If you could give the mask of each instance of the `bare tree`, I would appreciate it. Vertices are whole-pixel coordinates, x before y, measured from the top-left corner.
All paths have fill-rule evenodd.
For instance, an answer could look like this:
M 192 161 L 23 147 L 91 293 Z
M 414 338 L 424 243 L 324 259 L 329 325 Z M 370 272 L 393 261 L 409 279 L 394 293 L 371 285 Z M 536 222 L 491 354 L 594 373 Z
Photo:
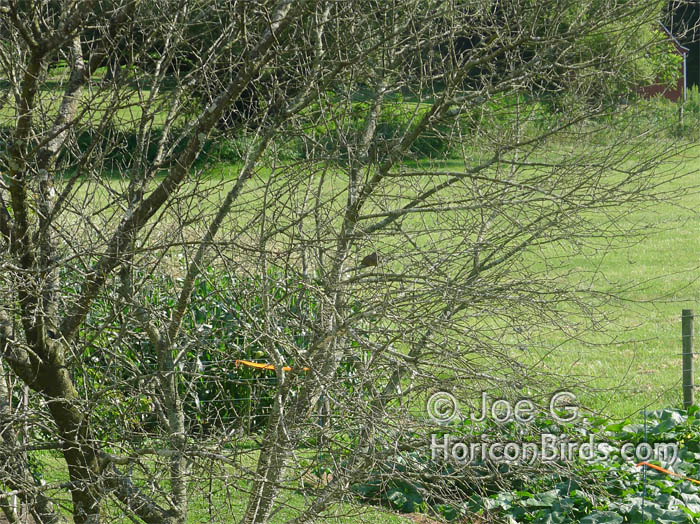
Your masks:
M 0 504 L 8 519 L 18 520 L 8 498 L 16 494 L 38 522 L 61 522 L 55 503 L 67 489 L 74 523 L 124 518 L 151 523 L 186 522 L 189 502 L 208 493 L 211 520 L 264 523 L 286 508 L 284 520 L 304 522 L 320 519 L 402 449 L 424 443 L 429 424 L 414 409 L 432 389 L 449 385 L 466 398 L 487 387 L 506 395 L 540 391 L 567 378 L 547 376 L 511 346 L 512 330 L 555 326 L 575 336 L 593 324 L 604 296 L 563 271 L 559 261 L 538 259 L 544 246 L 560 246 L 562 256 L 605 245 L 630 209 L 662 197 L 674 144 L 658 140 L 618 98 L 633 78 L 613 74 L 658 50 L 657 40 L 638 36 L 660 13 L 651 2 L 509 2 L 375 1 L 148 2 L 81 0 L 55 3 L 0 1 L 3 138 L 6 148 L 0 160 L 1 303 L 0 348 L 7 386 L 0 387 L 3 474 Z M 43 484 L 32 476 L 30 459 L 40 449 L 58 449 L 67 469 L 67 482 Z M 237 152 L 223 174 L 210 172 L 223 144 Z M 246 499 L 245 509 L 210 502 L 217 491 Z M 252 356 L 274 365 L 274 373 L 240 368 Z M 19 405 L 16 384 L 29 386 L 28 406 Z M 15 437 L 22 420 L 29 429 L 23 442 Z

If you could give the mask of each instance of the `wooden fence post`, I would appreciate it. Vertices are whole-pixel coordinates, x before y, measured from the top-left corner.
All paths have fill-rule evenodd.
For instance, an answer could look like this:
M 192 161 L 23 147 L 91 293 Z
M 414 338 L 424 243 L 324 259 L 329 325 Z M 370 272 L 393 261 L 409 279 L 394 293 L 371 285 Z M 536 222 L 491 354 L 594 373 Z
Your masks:
M 687 409 L 694 404 L 694 388 L 693 365 L 693 310 L 685 309 L 682 312 L 682 343 L 683 351 L 682 355 L 683 369 L 682 375 L 683 381 L 683 408 Z

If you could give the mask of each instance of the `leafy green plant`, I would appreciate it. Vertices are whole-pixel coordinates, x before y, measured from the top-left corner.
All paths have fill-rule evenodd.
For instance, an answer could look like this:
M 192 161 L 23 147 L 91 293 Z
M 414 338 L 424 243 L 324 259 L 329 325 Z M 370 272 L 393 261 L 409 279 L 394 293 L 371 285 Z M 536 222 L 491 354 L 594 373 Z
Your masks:
M 197 433 L 218 429 L 241 428 L 248 432 L 255 432 L 265 425 L 277 386 L 275 371 L 236 365 L 237 360 L 269 363 L 269 339 L 259 336 L 264 324 L 263 299 L 265 293 L 285 312 L 279 316 L 285 323 L 277 326 L 284 336 L 284 340 L 294 345 L 294 352 L 280 342 L 275 342 L 276 349 L 285 359 L 285 365 L 294 366 L 294 353 L 301 355 L 309 344 L 310 330 L 317 313 L 317 305 L 313 296 L 297 281 L 270 274 L 267 278 L 235 278 L 210 268 L 196 280 L 183 322 L 182 336 L 187 348 L 180 375 L 180 392 L 188 425 Z M 157 423 L 151 398 L 142 394 L 135 395 L 140 377 L 153 375 L 158 369 L 156 350 L 142 329 L 137 324 L 124 331 L 124 317 L 128 310 L 114 316 L 109 300 L 99 302 L 91 313 L 90 324 L 105 326 L 88 346 L 81 358 L 88 365 L 75 367 L 75 379 L 78 384 L 110 395 L 113 400 L 109 407 L 92 414 L 100 433 L 106 436 L 120 427 L 115 421 L 128 420 L 136 435 L 156 431 Z M 142 282 L 141 292 L 153 309 L 166 311 L 174 306 L 174 297 L 179 289 L 176 282 L 167 276 L 137 275 Z M 116 380 L 107 380 L 104 370 L 112 366 L 116 355 L 119 361 Z M 64 275 L 65 286 L 70 288 L 69 275 Z M 112 347 L 112 352 L 104 352 L 105 347 Z
M 371 109 L 369 103 L 358 101 L 351 104 L 343 118 L 328 121 L 307 131 L 307 135 L 299 140 L 300 155 L 304 157 L 319 156 L 330 158 L 337 162 L 344 162 L 348 157 L 348 151 L 359 144 L 364 130 L 366 119 Z M 376 158 L 380 158 L 387 153 L 396 142 L 404 137 L 416 124 L 425 113 L 428 107 L 417 103 L 404 101 L 399 94 L 383 103 L 378 119 L 376 136 L 369 154 Z M 430 131 L 418 134 L 408 150 L 411 160 L 445 157 L 451 150 L 455 141 L 453 130 L 449 125 L 437 124 Z
M 677 443 L 680 449 L 678 461 L 663 466 L 682 477 L 697 478 L 700 474 L 700 423 L 698 406 L 686 411 L 667 409 L 651 412 L 646 425 L 628 421 L 613 423 L 603 418 L 592 418 L 565 424 L 554 424 L 541 415 L 526 432 L 553 432 L 579 438 L 588 434 L 595 435 L 596 442 L 604 442 L 611 453 L 603 459 L 591 461 L 578 460 L 568 463 L 560 461 L 551 468 L 545 462 L 537 468 L 534 476 L 527 472 L 519 473 L 515 466 L 502 464 L 499 470 L 502 475 L 498 482 L 474 481 L 479 475 L 481 463 L 476 459 L 467 470 L 471 479 L 446 463 L 433 462 L 428 455 L 410 460 L 399 457 L 374 471 L 375 479 L 355 486 L 355 492 L 362 500 L 385 504 L 401 511 L 421 511 L 440 514 L 448 520 L 456 519 L 466 513 L 484 515 L 506 520 L 542 524 L 579 522 L 583 524 L 606 523 L 693 523 L 700 517 L 700 485 L 649 468 L 646 472 L 646 490 L 642 468 L 622 456 L 619 451 L 624 444 L 640 444 Z M 452 486 L 450 500 L 420 499 L 421 483 L 408 481 L 426 472 Z M 515 424 L 500 426 L 486 424 L 476 429 L 492 434 L 496 439 L 505 438 L 519 427 Z M 474 429 L 470 421 L 445 426 L 440 431 L 467 436 Z M 459 504 L 455 495 L 461 492 L 463 501 Z

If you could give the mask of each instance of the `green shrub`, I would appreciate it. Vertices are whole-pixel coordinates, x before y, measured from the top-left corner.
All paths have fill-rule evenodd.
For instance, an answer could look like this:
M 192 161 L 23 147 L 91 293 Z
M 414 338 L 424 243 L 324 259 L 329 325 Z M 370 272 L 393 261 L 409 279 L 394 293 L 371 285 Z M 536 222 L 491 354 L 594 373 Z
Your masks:
M 613 523 L 671 522 L 690 524 L 700 518 L 700 488 L 694 484 L 649 468 L 645 474 L 635 465 L 639 458 L 627 459 L 619 453 L 624 445 L 670 443 L 679 445 L 678 459 L 673 465 L 661 464 L 682 476 L 698 480 L 700 473 L 700 428 L 699 407 L 693 406 L 687 411 L 668 409 L 650 412 L 646 423 L 615 422 L 601 418 L 583 419 L 568 423 L 556 423 L 544 414 L 537 415 L 531 426 L 512 422 L 500 425 L 493 421 L 474 423 L 467 420 L 433 429 L 438 441 L 444 433 L 470 442 L 538 442 L 541 434 L 557 434 L 566 442 L 586 442 L 590 435 L 596 444 L 608 450 L 608 457 L 599 456 L 596 460 L 584 460 L 577 456 L 571 461 L 559 459 L 552 462 L 536 462 L 533 467 L 521 467 L 504 462 L 487 464 L 477 456 L 466 468 L 448 461 L 433 460 L 429 449 L 400 453 L 376 466 L 369 479 L 352 489 L 362 501 L 385 504 L 403 512 L 422 511 L 440 514 L 448 520 L 475 514 L 497 521 L 556 523 L 562 522 Z M 431 490 L 424 490 L 423 479 L 430 479 Z M 642 506 L 652 520 L 641 519 Z M 640 498 L 645 488 L 646 500 Z
M 270 274 L 265 278 L 235 278 L 212 270 L 197 278 L 183 322 L 180 344 L 186 344 L 187 351 L 182 360 L 180 390 L 188 426 L 195 433 L 238 428 L 250 432 L 258 431 L 266 424 L 277 386 L 276 372 L 235 365 L 236 359 L 269 363 L 268 338 L 261 336 L 266 320 L 263 304 L 263 292 L 276 304 L 275 316 L 280 333 L 274 347 L 283 355 L 286 365 L 295 366 L 288 344 L 292 344 L 297 352 L 303 352 L 309 344 L 311 330 L 317 314 L 317 301 L 299 281 Z M 158 373 L 158 363 L 155 348 L 138 324 L 125 331 L 123 322 L 115 318 L 112 302 L 107 298 L 97 301 L 86 326 L 107 326 L 96 334 L 88 329 L 82 336 L 89 341 L 82 356 L 84 365 L 75 367 L 74 377 L 79 386 L 105 392 L 113 401 L 101 406 L 92 414 L 99 432 L 108 434 L 121 428 L 113 422 L 127 417 L 136 434 L 157 434 L 157 421 L 150 396 L 143 394 L 140 379 Z M 144 307 L 165 313 L 174 307 L 174 298 L 181 287 L 169 277 L 146 276 L 140 293 L 145 301 Z M 63 280 L 66 289 L 77 288 L 77 284 L 71 287 L 69 274 L 65 274 Z M 105 369 L 115 366 L 115 355 L 119 363 L 115 372 L 113 368 L 106 374 Z
M 630 129 L 634 132 L 639 133 L 651 128 L 659 130 L 662 138 L 680 139 L 694 142 L 700 138 L 700 95 L 696 86 L 687 92 L 687 101 L 679 103 L 669 100 L 662 96 L 658 95 L 648 100 L 638 99 L 636 103 L 638 111 L 632 112 L 636 120 L 630 124 Z M 680 121 L 679 109 L 683 107 L 683 119 Z
M 336 119 L 327 119 L 323 124 L 309 128 L 305 136 L 298 139 L 299 155 L 304 158 L 324 158 L 341 163 L 347 161 L 350 150 L 355 150 L 360 144 L 370 106 L 368 102 L 354 102 L 351 106 L 348 114 Z M 375 137 L 370 146 L 370 155 L 374 161 L 379 160 L 418 123 L 429 107 L 409 102 L 404 102 L 401 97 L 386 102 L 382 107 L 375 133 Z M 418 135 L 408 149 L 408 159 L 414 160 L 443 157 L 451 151 L 454 141 L 452 129 L 449 125 L 437 124 L 430 130 Z

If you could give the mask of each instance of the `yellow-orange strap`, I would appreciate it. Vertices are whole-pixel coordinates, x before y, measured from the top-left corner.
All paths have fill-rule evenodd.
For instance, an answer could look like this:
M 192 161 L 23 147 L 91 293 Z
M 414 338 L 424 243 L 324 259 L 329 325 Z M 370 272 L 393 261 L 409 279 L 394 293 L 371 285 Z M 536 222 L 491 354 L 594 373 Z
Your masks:
M 679 474 L 668 470 L 659 466 L 644 461 L 637 464 L 637 467 L 643 466 L 647 466 L 664 473 L 668 475 L 674 476 L 691 482 L 700 485 L 700 481 L 687 477 L 683 476 Z
M 268 370 L 273 370 L 276 368 L 271 364 L 259 363 L 243 360 L 235 360 L 235 366 L 243 365 L 254 368 Z M 287 366 L 283 366 L 283 370 L 288 372 L 291 371 L 291 367 Z M 309 367 L 304 367 L 303 370 L 305 371 L 309 371 Z

